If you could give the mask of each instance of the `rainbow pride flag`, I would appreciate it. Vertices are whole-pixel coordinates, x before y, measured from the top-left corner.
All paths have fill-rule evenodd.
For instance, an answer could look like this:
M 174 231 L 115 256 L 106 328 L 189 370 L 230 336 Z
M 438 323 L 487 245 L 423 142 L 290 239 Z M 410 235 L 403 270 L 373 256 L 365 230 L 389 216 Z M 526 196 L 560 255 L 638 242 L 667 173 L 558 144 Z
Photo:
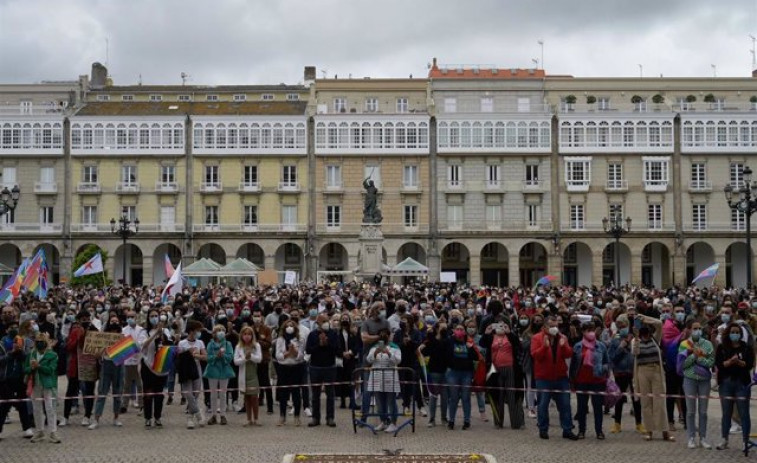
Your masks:
M 535 287 L 537 287 L 541 285 L 550 285 L 552 282 L 557 280 L 557 277 L 552 275 L 547 275 L 543 277 L 542 277 L 538 280 L 534 286 Z
M 106 351 L 107 356 L 118 366 L 123 365 L 126 360 L 140 352 L 140 350 L 131 336 L 125 336 L 124 338 L 115 344 L 109 347 Z
M 169 372 L 173 364 L 176 352 L 176 348 L 172 346 L 161 346 L 157 350 L 152 367 L 153 371 L 159 374 L 164 374 Z

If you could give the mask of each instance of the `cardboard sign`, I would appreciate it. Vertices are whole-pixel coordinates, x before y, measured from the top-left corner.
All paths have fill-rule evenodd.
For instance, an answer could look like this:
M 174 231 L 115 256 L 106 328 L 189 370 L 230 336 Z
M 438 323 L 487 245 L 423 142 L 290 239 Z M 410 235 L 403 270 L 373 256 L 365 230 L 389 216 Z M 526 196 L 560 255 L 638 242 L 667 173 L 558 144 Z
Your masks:
M 122 339 L 123 335 L 120 333 L 106 333 L 94 331 L 87 331 L 82 352 L 86 354 L 100 356 L 104 350 L 115 344 Z
M 279 279 L 278 274 L 275 270 L 271 269 L 267 269 L 257 273 L 258 280 L 258 284 L 262 286 L 265 285 L 276 285 L 279 283 Z
M 288 285 L 295 285 L 296 283 L 296 272 L 292 271 L 286 271 L 285 274 L 284 283 Z
M 456 283 L 457 279 L 456 272 L 440 272 L 440 282 L 445 283 Z

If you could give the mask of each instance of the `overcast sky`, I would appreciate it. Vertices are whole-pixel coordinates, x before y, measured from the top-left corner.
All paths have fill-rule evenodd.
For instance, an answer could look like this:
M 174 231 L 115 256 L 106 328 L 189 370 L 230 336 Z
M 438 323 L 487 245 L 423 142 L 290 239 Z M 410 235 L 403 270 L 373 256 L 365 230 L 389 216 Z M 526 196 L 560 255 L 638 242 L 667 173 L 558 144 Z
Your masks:
M 92 61 L 106 62 L 106 39 L 109 43 L 107 65 L 116 85 L 135 84 L 141 75 L 143 84 L 181 84 L 180 73 L 189 73 L 191 85 L 299 83 L 305 65 L 317 66 L 319 79 L 325 70 L 328 76 L 423 77 L 433 56 L 442 64 L 477 64 L 503 67 L 534 67 L 533 59 L 541 60 L 540 39 L 544 42 L 544 66 L 548 74 L 571 74 L 577 76 L 638 76 L 642 64 L 644 76 L 713 76 L 713 64 L 719 76 L 748 76 L 752 66 L 750 33 L 757 36 L 757 0 L 302 0 L 0 0 L 0 83 L 23 83 L 44 80 L 71 80 L 90 71 Z

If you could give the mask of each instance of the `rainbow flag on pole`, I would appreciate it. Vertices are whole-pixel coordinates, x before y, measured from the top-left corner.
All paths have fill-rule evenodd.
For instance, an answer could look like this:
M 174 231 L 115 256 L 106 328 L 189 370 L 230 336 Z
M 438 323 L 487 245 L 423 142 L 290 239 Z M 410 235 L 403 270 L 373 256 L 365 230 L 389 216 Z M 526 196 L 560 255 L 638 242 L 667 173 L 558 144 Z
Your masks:
M 125 336 L 124 338 L 115 344 L 109 347 L 106 351 L 107 356 L 113 361 L 116 366 L 122 366 L 126 360 L 140 352 L 139 348 L 131 336 Z
M 152 367 L 153 371 L 159 374 L 164 374 L 169 372 L 173 364 L 176 352 L 176 348 L 172 346 L 161 346 L 157 350 Z

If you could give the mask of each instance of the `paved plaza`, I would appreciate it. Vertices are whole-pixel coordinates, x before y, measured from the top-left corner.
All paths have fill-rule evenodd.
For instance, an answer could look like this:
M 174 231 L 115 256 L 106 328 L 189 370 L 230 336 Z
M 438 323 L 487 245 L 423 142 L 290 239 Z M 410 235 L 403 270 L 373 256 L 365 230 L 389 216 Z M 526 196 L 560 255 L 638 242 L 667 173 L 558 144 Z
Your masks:
M 608 462 L 619 463 L 653 459 L 658 462 L 681 461 L 688 458 L 698 461 L 743 461 L 744 457 L 736 448 L 723 451 L 686 448 L 685 430 L 674 433 L 678 441 L 672 443 L 660 441 L 644 442 L 639 434 L 633 432 L 633 418 L 625 411 L 622 434 L 609 434 L 611 419 L 605 416 L 606 441 L 597 441 L 592 431 L 588 431 L 586 440 L 575 442 L 562 439 L 555 408 L 551 409 L 550 441 L 538 439 L 535 419 L 527 419 L 525 430 L 495 430 L 491 422 L 485 423 L 478 418 L 474 401 L 474 416 L 471 429 L 449 431 L 443 426 L 426 428 L 426 419 L 419 415 L 415 435 L 407 428 L 396 438 L 384 433 L 375 436 L 365 429 L 353 434 L 349 411 L 337 409 L 337 427 L 306 428 L 307 420 L 303 414 L 302 427 L 295 428 L 290 417 L 285 428 L 277 427 L 278 415 L 261 414 L 262 428 L 243 428 L 244 416 L 229 412 L 229 424 L 187 430 L 183 406 L 177 402 L 164 408 L 163 429 L 145 429 L 143 420 L 133 408 L 122 418 L 124 428 L 116 428 L 111 425 L 111 417 L 106 413 L 99 429 L 91 431 L 79 425 L 82 415 L 72 416 L 72 424 L 58 431 L 64 442 L 57 445 L 47 442 L 34 444 L 22 438 L 17 413 L 10 412 L 14 421 L 5 427 L 4 439 L 0 443 L 0 463 L 57 462 L 63 463 L 118 462 L 176 463 L 213 461 L 226 463 L 239 462 L 280 462 L 286 453 L 346 453 L 381 454 L 386 449 L 393 451 L 401 448 L 403 453 L 490 453 L 500 462 Z M 719 442 L 720 401 L 712 400 L 709 409 L 709 433 L 712 444 Z M 738 443 L 738 436 L 732 436 L 731 443 Z

